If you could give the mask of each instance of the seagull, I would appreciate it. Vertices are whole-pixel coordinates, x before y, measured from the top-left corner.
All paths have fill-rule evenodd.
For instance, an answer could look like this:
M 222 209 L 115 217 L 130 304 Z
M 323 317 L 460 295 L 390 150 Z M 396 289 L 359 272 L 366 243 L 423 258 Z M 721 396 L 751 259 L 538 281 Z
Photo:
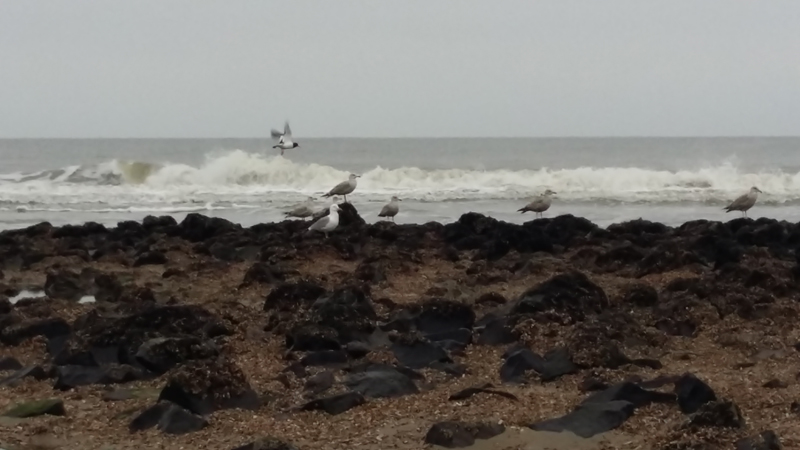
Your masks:
M 334 204 L 330 206 L 328 215 L 317 220 L 308 229 L 308 231 L 320 231 L 324 233 L 326 238 L 328 237 L 328 233 L 336 229 L 339 223 L 339 215 L 338 213 L 339 209 L 338 205 Z
M 316 199 L 313 197 L 309 197 L 303 204 L 298 205 L 293 209 L 284 213 L 287 217 L 307 218 L 314 215 L 315 212 L 312 208 L 313 203 L 312 202 Z
M 273 128 L 271 131 L 271 135 L 273 139 L 278 138 L 278 143 L 271 148 L 281 148 L 281 155 L 283 155 L 285 150 L 295 148 L 300 146 L 297 143 L 292 141 L 292 133 L 288 121 L 284 124 L 284 131 L 281 133 Z
M 392 196 L 390 203 L 386 204 L 382 209 L 378 215 L 380 217 L 390 217 L 393 222 L 395 217 L 399 212 L 399 208 L 398 201 L 403 201 L 396 196 Z
M 747 217 L 747 210 L 753 207 L 758 197 L 758 194 L 763 192 L 758 188 L 754 186 L 749 190 L 749 192 L 739 197 L 735 200 L 729 205 L 722 209 L 725 209 L 726 213 L 732 211 L 742 211 L 743 217 Z
M 357 185 L 357 179 L 360 175 L 350 174 L 348 180 L 340 183 L 323 196 L 328 197 L 335 195 L 340 195 L 344 196 L 344 201 L 347 202 L 346 195 L 352 193 L 355 189 Z
M 325 206 L 320 209 L 314 212 L 312 216 L 312 220 L 317 220 L 328 215 L 329 213 L 329 206 Z M 336 204 L 338 204 L 338 197 L 334 196 L 331 200 L 331 205 Z
M 519 212 L 523 213 L 530 211 L 535 212 L 537 217 L 542 216 L 543 218 L 543 212 L 547 210 L 551 205 L 551 196 L 557 193 L 548 189 L 544 193 L 532 201 L 524 207 L 518 210 Z

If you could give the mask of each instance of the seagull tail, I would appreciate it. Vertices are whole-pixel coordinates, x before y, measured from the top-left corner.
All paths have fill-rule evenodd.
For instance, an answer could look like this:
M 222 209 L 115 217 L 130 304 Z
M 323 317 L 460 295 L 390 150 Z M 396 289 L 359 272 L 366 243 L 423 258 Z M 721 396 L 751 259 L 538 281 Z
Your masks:
M 526 208 L 520 208 L 520 209 L 516 211 L 523 213 L 524 213 L 528 211 L 528 209 Z

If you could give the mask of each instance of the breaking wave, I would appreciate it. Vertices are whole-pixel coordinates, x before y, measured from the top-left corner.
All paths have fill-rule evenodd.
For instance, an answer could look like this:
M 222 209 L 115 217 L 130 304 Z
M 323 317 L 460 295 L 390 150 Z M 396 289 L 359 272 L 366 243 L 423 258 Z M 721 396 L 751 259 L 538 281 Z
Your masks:
M 800 174 L 775 171 L 743 173 L 730 163 L 717 166 L 677 171 L 663 171 L 640 168 L 593 168 L 518 170 L 475 170 L 453 169 L 427 170 L 415 167 L 389 169 L 375 167 L 362 173 L 356 193 L 370 201 L 384 200 L 391 194 L 422 201 L 448 201 L 528 198 L 547 188 L 557 191 L 560 199 L 567 201 L 642 203 L 687 202 L 723 203 L 756 185 L 764 191 L 763 202 L 784 203 L 800 199 Z M 96 165 L 76 166 L 30 173 L 0 174 L 0 207 L 11 207 L 15 204 L 49 204 L 94 203 L 132 205 L 206 203 L 211 201 L 230 202 L 245 204 L 287 200 L 323 193 L 347 177 L 348 172 L 324 165 L 296 163 L 279 156 L 270 157 L 237 150 L 209 158 L 198 167 L 182 164 L 158 164 L 136 161 L 110 161 Z

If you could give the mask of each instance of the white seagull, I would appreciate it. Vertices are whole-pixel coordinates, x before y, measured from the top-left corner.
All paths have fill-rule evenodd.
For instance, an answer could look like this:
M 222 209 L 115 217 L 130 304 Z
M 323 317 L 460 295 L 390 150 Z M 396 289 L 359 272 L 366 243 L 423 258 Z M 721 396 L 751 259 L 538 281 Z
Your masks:
M 307 218 L 314 215 L 313 205 L 314 197 L 310 197 L 302 204 L 298 205 L 291 210 L 284 213 L 287 217 Z
M 535 212 L 537 217 L 543 216 L 543 212 L 547 210 L 551 205 L 551 196 L 557 193 L 548 189 L 544 193 L 532 201 L 524 207 L 518 210 L 519 212 L 523 213 L 530 211 Z
M 292 141 L 292 133 L 288 121 L 285 124 L 283 133 L 280 132 L 274 129 L 271 130 L 271 135 L 273 139 L 279 139 L 277 144 L 271 148 L 281 148 L 281 155 L 283 155 L 285 150 L 295 148 L 300 146 L 297 143 Z
M 755 203 L 758 197 L 758 194 L 763 192 L 759 188 L 752 186 L 749 192 L 739 197 L 726 207 L 725 206 L 726 213 L 732 211 L 742 211 L 743 217 L 747 217 L 747 212 Z
M 308 228 L 308 231 L 320 231 L 324 233 L 326 238 L 328 237 L 328 233 L 336 229 L 339 223 L 339 215 L 338 213 L 339 209 L 338 205 L 334 204 L 329 207 L 329 214 L 319 219 Z
M 399 208 L 398 201 L 403 201 L 396 196 L 392 196 L 390 203 L 386 204 L 382 209 L 378 215 L 380 217 L 390 217 L 393 222 L 395 217 L 399 212 Z
M 348 180 L 340 183 L 323 196 L 328 197 L 335 195 L 340 195 L 344 196 L 344 201 L 347 202 L 346 195 L 352 193 L 355 189 L 357 185 L 357 179 L 360 175 L 350 174 Z

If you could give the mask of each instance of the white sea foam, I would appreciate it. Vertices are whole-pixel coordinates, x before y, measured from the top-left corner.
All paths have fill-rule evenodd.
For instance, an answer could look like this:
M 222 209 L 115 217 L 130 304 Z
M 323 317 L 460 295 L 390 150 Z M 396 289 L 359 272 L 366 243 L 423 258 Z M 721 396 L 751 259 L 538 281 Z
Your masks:
M 182 164 L 112 161 L 94 166 L 75 166 L 26 174 L 19 173 L 0 175 L 0 207 L 25 211 L 32 210 L 101 211 L 201 211 L 207 209 L 244 207 L 248 205 L 294 201 L 323 193 L 347 177 L 348 171 L 322 165 L 296 163 L 282 157 L 272 157 L 236 150 L 208 158 L 198 167 Z M 755 185 L 764 191 L 761 202 L 782 203 L 800 199 L 800 173 L 770 172 L 744 173 L 728 162 L 719 166 L 677 171 L 663 171 L 640 168 L 600 168 L 586 167 L 556 170 L 541 168 L 537 170 L 475 170 L 453 169 L 427 170 L 415 167 L 388 169 L 377 167 L 364 171 L 355 194 L 366 201 L 382 201 L 393 194 L 410 200 L 441 201 L 508 199 L 523 199 L 549 188 L 558 192 L 558 198 L 565 201 L 646 202 L 650 203 L 681 202 L 724 203 Z

